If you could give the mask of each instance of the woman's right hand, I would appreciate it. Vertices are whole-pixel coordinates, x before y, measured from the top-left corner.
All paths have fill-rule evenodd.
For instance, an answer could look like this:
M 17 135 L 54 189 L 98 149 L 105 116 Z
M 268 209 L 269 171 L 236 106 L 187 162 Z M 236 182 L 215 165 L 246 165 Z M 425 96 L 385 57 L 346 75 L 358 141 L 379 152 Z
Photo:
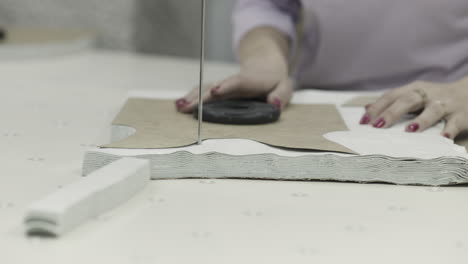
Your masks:
M 214 101 L 224 99 L 233 99 L 266 97 L 266 101 L 282 110 L 287 106 L 291 99 L 293 91 L 293 82 L 289 77 L 280 70 L 263 66 L 259 67 L 250 66 L 242 68 L 240 72 L 218 83 L 205 85 L 202 90 L 202 97 L 204 102 Z M 198 86 L 183 97 L 176 101 L 176 107 L 180 112 L 189 113 L 193 111 L 198 104 Z
M 276 106 L 281 110 L 285 108 L 291 99 L 293 91 L 293 83 L 289 76 L 289 67 L 288 63 L 289 53 L 289 41 L 288 37 L 276 29 L 269 27 L 259 27 L 252 30 L 241 40 L 238 51 L 241 64 L 241 68 L 240 72 L 218 83 L 204 86 L 202 90 L 202 98 L 204 102 L 207 102 L 224 99 L 241 98 L 251 98 L 266 97 L 267 102 Z M 189 113 L 193 111 L 198 104 L 198 88 L 195 88 L 185 96 L 176 101 L 177 109 L 182 112 Z

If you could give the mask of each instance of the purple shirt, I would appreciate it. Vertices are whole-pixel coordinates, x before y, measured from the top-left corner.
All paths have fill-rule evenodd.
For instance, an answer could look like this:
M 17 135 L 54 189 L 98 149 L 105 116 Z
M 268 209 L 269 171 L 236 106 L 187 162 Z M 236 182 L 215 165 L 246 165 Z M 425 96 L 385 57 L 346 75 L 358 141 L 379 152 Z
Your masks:
M 295 46 L 297 39 L 295 27 L 301 5 L 304 13 L 305 35 L 301 44 L 300 59 L 294 74 L 299 86 L 329 89 L 376 89 L 400 86 L 418 80 L 437 82 L 450 82 L 468 76 L 468 0 L 302 0 L 238 0 L 233 14 L 234 40 L 236 48 L 242 36 L 255 27 L 262 26 L 271 26 L 287 35 Z

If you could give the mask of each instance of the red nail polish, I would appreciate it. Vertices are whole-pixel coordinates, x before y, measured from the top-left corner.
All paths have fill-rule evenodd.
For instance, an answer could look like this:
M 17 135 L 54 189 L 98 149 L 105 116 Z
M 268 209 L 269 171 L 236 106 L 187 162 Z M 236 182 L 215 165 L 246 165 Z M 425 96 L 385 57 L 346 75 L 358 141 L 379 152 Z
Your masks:
M 371 119 L 369 114 L 366 114 L 361 118 L 360 123 L 360 124 L 364 125 L 365 124 L 369 124 L 369 123 Z
M 182 98 L 183 99 L 178 99 L 176 102 L 176 107 L 179 108 L 180 108 L 188 104 L 188 101 L 187 100 Z
M 383 118 L 378 119 L 373 125 L 376 128 L 383 128 L 385 126 L 386 122 Z
M 451 139 L 451 135 L 448 133 L 444 133 L 443 136 L 449 139 Z
M 418 131 L 420 127 L 419 124 L 415 123 L 410 124 L 408 127 L 407 125 L 406 131 L 409 132 L 414 132 Z
M 279 109 L 281 109 L 282 103 L 280 99 L 276 98 L 273 100 L 273 104 Z

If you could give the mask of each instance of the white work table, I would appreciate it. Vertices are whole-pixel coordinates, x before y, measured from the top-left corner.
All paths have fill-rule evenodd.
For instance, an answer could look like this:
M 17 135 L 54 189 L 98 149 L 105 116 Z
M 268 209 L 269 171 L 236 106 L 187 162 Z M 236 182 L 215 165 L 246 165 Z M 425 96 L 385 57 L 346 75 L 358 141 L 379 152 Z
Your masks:
M 109 141 L 110 123 L 125 100 L 130 90 L 174 90 L 175 94 L 181 94 L 198 81 L 198 65 L 196 61 L 172 58 L 103 51 L 86 51 L 78 54 L 46 59 L 0 61 L 1 84 L 0 109 L 0 142 L 2 163 L 0 185 L 0 264 L 27 263 L 135 263 L 139 264 L 154 263 L 328 263 L 426 263 L 468 263 L 468 186 L 447 188 L 323 182 L 295 182 L 236 180 L 194 180 L 154 181 L 143 191 L 122 206 L 83 225 L 59 238 L 29 237 L 25 235 L 22 223 L 25 210 L 30 203 L 69 183 L 80 179 L 83 155 L 86 149 Z M 209 62 L 207 69 L 207 81 L 218 80 L 236 71 L 236 66 Z

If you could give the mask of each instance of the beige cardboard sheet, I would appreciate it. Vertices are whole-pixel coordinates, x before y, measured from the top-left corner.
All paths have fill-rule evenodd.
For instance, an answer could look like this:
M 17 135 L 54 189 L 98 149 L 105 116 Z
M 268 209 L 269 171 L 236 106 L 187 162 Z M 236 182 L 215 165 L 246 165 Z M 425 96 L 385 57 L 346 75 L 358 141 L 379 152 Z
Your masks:
M 44 44 L 67 41 L 71 41 L 85 37 L 93 36 L 90 32 L 86 32 L 82 30 L 70 29 L 55 29 L 33 28 L 6 28 L 6 39 L 0 42 L 0 44 L 17 45 L 40 44 Z
M 341 116 L 334 105 L 326 104 L 307 105 L 293 104 L 284 111 L 279 121 L 271 124 L 257 125 L 230 125 L 216 124 L 204 122 L 202 135 L 204 139 L 214 139 L 237 138 L 249 139 L 264 143 L 269 145 L 288 148 L 353 153 L 352 151 L 343 146 L 325 139 L 322 135 L 334 131 L 344 131 L 348 130 Z M 192 115 L 179 113 L 175 109 L 174 102 L 170 100 L 133 98 L 129 99 L 112 124 L 132 127 L 136 129 L 136 133 L 126 139 L 103 146 L 105 148 L 141 148 L 145 149 L 152 148 L 166 148 L 186 146 L 197 142 L 197 122 Z

